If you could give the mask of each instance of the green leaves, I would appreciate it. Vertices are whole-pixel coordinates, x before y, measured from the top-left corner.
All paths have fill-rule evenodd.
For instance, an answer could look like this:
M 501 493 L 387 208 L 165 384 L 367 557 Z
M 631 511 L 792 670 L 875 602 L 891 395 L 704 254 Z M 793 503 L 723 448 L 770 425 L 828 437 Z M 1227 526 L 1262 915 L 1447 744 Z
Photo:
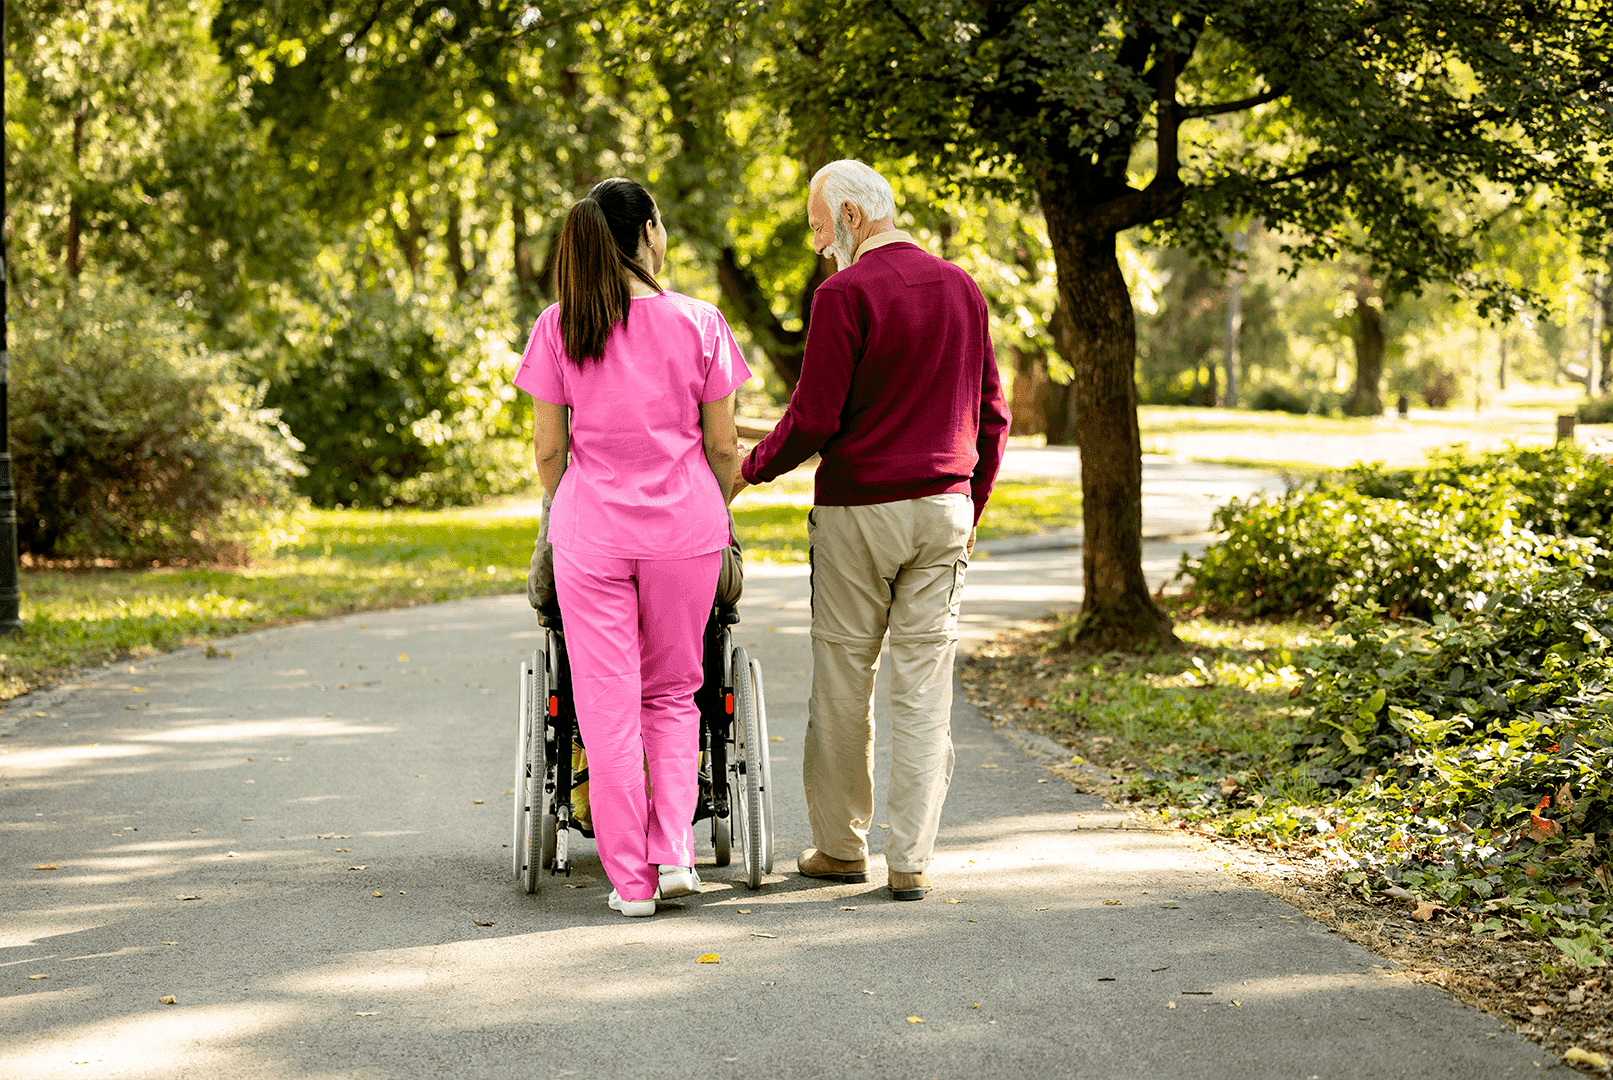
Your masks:
M 1380 466 L 1358 465 L 1333 478 L 1325 477 L 1279 495 L 1232 503 L 1216 513 L 1216 528 L 1228 534 L 1197 559 L 1184 558 L 1180 575 L 1191 579 L 1190 593 L 1200 604 L 1253 616 L 1308 611 L 1332 614 L 1353 606 L 1373 606 L 1393 616 L 1428 619 L 1483 606 L 1496 589 L 1515 586 L 1555 567 L 1602 567 L 1613 532 L 1613 464 L 1566 444 L 1544 449 L 1510 449 L 1469 458 L 1456 451 L 1435 452 L 1424 470 L 1385 470 Z M 1568 637 L 1577 642 L 1587 631 L 1575 628 Z

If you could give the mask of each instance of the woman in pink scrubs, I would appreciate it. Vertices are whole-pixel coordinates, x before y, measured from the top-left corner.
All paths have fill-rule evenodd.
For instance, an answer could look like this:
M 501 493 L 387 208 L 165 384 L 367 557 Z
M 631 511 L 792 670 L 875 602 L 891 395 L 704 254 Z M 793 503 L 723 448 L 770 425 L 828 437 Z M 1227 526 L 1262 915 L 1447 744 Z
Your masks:
M 620 178 L 603 181 L 569 211 L 558 242 L 559 302 L 539 315 L 514 383 L 535 398 L 535 458 L 542 483 L 552 499 L 548 526 L 581 737 L 587 747 L 594 832 L 602 863 L 613 887 L 609 906 L 629 916 L 653 915 L 656 899 L 697 893 L 691 822 L 698 795 L 698 711 L 692 699 L 701 682 L 702 633 L 713 605 L 722 549 L 730 542 L 726 508 L 739 460 L 734 414 L 734 391 L 751 375 L 731 331 L 715 305 L 661 289 L 654 276 L 663 267 L 667 235 L 652 196 L 638 183 Z

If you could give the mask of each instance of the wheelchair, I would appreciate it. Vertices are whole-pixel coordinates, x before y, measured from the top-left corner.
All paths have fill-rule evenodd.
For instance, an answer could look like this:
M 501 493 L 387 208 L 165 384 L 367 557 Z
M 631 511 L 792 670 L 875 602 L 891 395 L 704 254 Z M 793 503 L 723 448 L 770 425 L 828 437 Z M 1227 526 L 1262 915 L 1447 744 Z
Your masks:
M 760 663 L 732 640 L 731 627 L 740 621 L 736 609 L 717 603 L 703 633 L 703 684 L 694 697 L 700 713 L 700 778 L 694 821 L 709 820 L 716 866 L 730 865 L 736 840 L 744 862 L 746 885 L 754 891 L 772 868 L 772 808 L 767 724 Z M 525 893 L 537 892 L 542 873 L 571 875 L 571 844 L 575 834 L 591 835 L 575 817 L 572 793 L 588 778 L 573 749 L 581 747 L 561 618 L 540 608 L 538 614 L 544 641 L 520 667 L 512 856 L 515 877 Z

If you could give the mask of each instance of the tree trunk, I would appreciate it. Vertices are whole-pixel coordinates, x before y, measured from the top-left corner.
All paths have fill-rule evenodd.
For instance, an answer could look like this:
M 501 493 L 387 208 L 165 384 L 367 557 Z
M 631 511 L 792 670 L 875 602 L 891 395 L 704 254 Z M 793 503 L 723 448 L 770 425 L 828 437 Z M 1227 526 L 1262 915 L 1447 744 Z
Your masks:
M 1011 350 L 1014 358 L 1014 376 L 1010 409 L 1012 417 L 1010 435 L 1027 435 L 1045 432 L 1046 428 L 1042 404 L 1042 399 L 1048 379 L 1046 372 L 1046 358 L 1040 350 L 1012 346 Z
M 466 290 L 470 275 L 470 268 L 465 259 L 461 223 L 462 213 L 461 202 L 457 193 L 449 192 L 445 228 L 445 243 L 448 263 L 458 289 L 462 291 Z
M 1240 359 L 1240 338 L 1242 323 L 1242 292 L 1243 274 L 1241 265 L 1236 264 L 1227 272 L 1227 296 L 1224 315 L 1224 344 L 1223 353 L 1226 381 L 1226 389 L 1223 401 L 1226 408 L 1235 408 L 1238 404 L 1238 394 Z M 1247 247 L 1247 231 L 1235 228 L 1233 236 L 1233 250 L 1240 256 Z
M 523 328 L 529 328 L 543 307 L 542 287 L 534 268 L 532 254 L 532 239 L 528 230 L 527 213 L 518 196 L 512 200 L 511 208 L 513 228 L 513 256 L 516 285 L 516 300 L 517 318 Z
M 82 181 L 82 157 L 84 138 L 84 130 L 87 114 L 87 100 L 81 96 L 79 110 L 74 114 L 72 141 L 75 171 L 73 191 L 69 199 L 66 247 L 66 271 L 73 280 L 79 278 L 84 264 L 82 245 L 82 209 L 78 188 Z
M 1356 364 L 1356 379 L 1345 407 L 1346 413 L 1353 416 L 1379 416 L 1384 412 L 1380 392 L 1386 341 L 1383 325 L 1383 310 L 1373 301 L 1380 301 L 1377 291 L 1368 279 L 1363 278 L 1354 288 L 1357 297 L 1356 318 L 1353 333 Z
M 1084 531 L 1084 599 L 1074 644 L 1092 651 L 1134 650 L 1151 644 L 1168 648 L 1180 647 L 1169 618 L 1153 601 L 1142 572 L 1141 449 L 1134 376 L 1136 332 L 1130 297 L 1117 259 L 1114 232 L 1096 232 L 1085 224 L 1086 215 L 1077 204 L 1061 205 L 1056 189 L 1043 189 L 1042 204 L 1058 270 L 1059 295 L 1065 307 L 1074 374 L 1070 396 L 1080 418 L 1075 433 L 1080 452 Z

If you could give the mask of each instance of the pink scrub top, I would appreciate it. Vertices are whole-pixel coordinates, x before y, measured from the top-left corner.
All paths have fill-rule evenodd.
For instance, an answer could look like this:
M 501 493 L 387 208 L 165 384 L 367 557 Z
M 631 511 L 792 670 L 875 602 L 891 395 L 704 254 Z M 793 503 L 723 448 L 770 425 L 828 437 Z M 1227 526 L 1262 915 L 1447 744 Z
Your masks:
M 632 298 L 629 318 L 610 333 L 601 360 L 578 366 L 565 355 L 557 303 L 543 312 L 536 322 L 513 383 L 539 400 L 571 408 L 569 461 L 551 507 L 547 538 L 559 550 L 614 558 L 676 560 L 706 555 L 729 546 L 729 524 L 722 494 L 704 453 L 699 404 L 724 399 L 752 375 L 728 325 L 714 304 L 672 292 Z

